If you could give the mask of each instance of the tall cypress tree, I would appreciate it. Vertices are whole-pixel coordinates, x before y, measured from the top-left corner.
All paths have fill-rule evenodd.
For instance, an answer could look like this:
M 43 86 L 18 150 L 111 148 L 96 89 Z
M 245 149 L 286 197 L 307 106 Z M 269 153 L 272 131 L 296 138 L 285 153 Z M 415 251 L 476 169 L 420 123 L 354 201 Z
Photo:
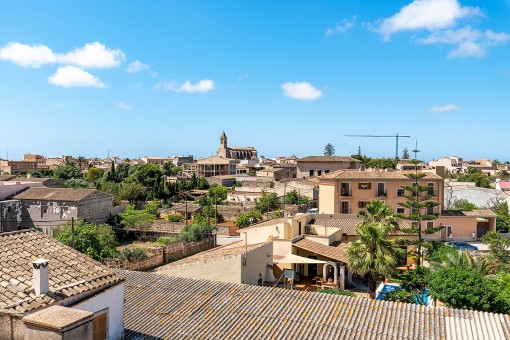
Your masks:
M 414 153 L 414 157 L 411 161 L 415 166 L 415 172 L 407 174 L 404 175 L 415 182 L 409 186 L 402 186 L 406 193 L 404 195 L 406 201 L 398 204 L 402 207 L 409 209 L 410 213 L 407 215 L 400 215 L 399 217 L 403 219 L 415 222 L 410 229 L 402 230 L 407 233 L 418 233 L 418 239 L 417 244 L 418 246 L 418 266 L 422 265 L 422 245 L 424 244 L 423 233 L 431 234 L 436 232 L 443 228 L 430 228 L 428 227 L 422 230 L 421 223 L 423 221 L 430 221 L 436 219 L 439 214 L 429 210 L 441 204 L 433 200 L 436 195 L 433 187 L 421 185 L 419 181 L 426 177 L 428 175 L 422 172 L 418 172 L 418 166 L 421 162 L 417 158 L 418 148 L 417 150 L 417 143 L 415 149 L 411 151 Z

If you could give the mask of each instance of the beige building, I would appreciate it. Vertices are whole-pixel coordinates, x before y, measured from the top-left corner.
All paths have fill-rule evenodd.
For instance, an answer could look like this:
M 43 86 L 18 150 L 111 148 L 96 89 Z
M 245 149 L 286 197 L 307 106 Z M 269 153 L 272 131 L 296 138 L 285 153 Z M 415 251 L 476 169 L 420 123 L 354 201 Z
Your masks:
M 451 156 L 453 157 L 444 157 L 437 160 L 433 160 L 428 163 L 429 167 L 433 170 L 437 168 L 436 167 L 440 166 L 444 167 L 445 170 L 450 173 L 460 173 L 464 172 L 463 160 L 461 157 L 457 157 Z
M 236 175 L 236 160 L 217 156 L 212 156 L 214 157 L 205 158 L 197 160 L 197 168 L 199 177 L 208 177 L 222 175 Z
M 319 177 L 319 212 L 326 214 L 340 214 L 344 215 L 355 214 L 364 209 L 371 200 L 377 199 L 382 201 L 394 209 L 395 213 L 410 215 L 409 209 L 400 206 L 399 203 L 406 202 L 404 186 L 412 186 L 415 181 L 405 176 L 413 171 L 339 171 Z M 476 238 L 480 238 L 489 230 L 496 230 L 495 213 L 485 210 L 477 210 L 469 212 L 454 212 L 444 211 L 444 178 L 432 172 L 423 172 L 427 175 L 419 181 L 419 185 L 429 187 L 428 193 L 434 196 L 429 200 L 440 204 L 436 206 L 423 209 L 422 214 L 426 215 L 439 214 L 438 218 L 432 221 L 421 221 L 421 229 L 439 227 L 443 227 L 441 232 L 424 236 L 429 239 L 446 240 L 473 240 L 473 231 Z
M 263 285 L 263 282 L 269 280 L 266 277 L 267 267 L 273 265 L 273 247 L 271 242 L 263 242 L 256 244 L 245 245 L 244 241 L 240 241 L 208 250 L 160 267 L 155 270 L 157 273 L 172 276 L 219 281 L 233 283 L 243 283 L 253 285 Z
M 339 171 L 319 177 L 319 212 L 329 214 L 335 213 L 340 214 L 356 214 L 368 204 L 371 200 L 376 199 L 382 200 L 386 204 L 392 207 L 397 213 L 406 214 L 410 213 L 397 204 L 407 201 L 404 196 L 405 192 L 403 186 L 412 186 L 415 181 L 405 176 L 413 171 L 390 171 L 382 170 L 380 171 Z M 444 188 L 443 179 L 439 176 L 433 173 L 427 173 L 426 177 L 419 181 L 420 186 L 429 186 L 429 193 L 435 195 L 431 200 L 442 204 Z M 440 206 L 429 209 L 428 213 L 439 213 L 442 207 Z
M 359 169 L 361 163 L 359 160 L 346 156 L 308 156 L 297 160 L 297 178 L 302 178 L 318 176 L 339 170 L 352 169 Z
M 267 168 L 260 170 L 257 171 L 256 174 L 257 177 L 267 177 L 272 179 L 276 181 L 280 181 L 281 179 L 288 178 L 293 178 L 294 176 L 294 168 L 290 167 L 270 167 L 272 168 Z

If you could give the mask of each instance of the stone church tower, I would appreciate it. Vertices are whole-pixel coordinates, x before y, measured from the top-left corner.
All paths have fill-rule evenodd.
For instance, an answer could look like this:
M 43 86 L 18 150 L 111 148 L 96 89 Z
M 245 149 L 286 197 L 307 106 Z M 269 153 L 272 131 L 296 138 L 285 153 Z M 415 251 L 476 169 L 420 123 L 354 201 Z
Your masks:
M 227 144 L 227 137 L 224 131 L 223 131 L 221 136 L 220 139 L 220 146 L 217 152 L 217 156 L 223 157 L 226 158 L 230 158 L 230 153 Z

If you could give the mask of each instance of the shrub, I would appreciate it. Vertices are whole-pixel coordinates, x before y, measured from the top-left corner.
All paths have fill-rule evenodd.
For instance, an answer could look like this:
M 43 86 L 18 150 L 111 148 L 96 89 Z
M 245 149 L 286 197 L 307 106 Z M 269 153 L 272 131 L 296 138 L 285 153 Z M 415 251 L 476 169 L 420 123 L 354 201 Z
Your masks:
M 256 210 L 252 210 L 245 213 L 242 213 L 238 215 L 235 223 L 239 228 L 246 227 L 252 224 L 259 222 L 262 218 L 261 214 Z
M 166 219 L 171 222 L 181 222 L 183 218 L 181 215 L 177 214 L 170 214 L 166 216 Z
M 166 245 L 170 243 L 172 243 L 178 240 L 178 237 L 160 237 L 156 240 L 156 244 L 157 243 L 161 245 Z
M 282 210 L 279 209 L 277 210 L 273 212 L 272 212 L 271 216 L 273 219 L 282 217 Z
M 121 250 L 119 256 L 120 259 L 130 261 L 130 262 L 139 260 L 143 259 L 147 257 L 147 249 L 145 248 L 130 247 L 126 247 Z

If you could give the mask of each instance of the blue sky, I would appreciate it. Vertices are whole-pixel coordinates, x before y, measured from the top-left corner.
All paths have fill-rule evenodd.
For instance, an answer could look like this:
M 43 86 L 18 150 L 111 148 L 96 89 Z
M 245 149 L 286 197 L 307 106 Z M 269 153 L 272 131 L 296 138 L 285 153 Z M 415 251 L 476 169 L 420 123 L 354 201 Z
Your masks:
M 427 160 L 447 155 L 508 160 L 506 126 L 509 122 L 510 94 L 510 1 L 425 0 L 349 1 L 169 1 L 3 1 L 0 13 L 0 157 L 21 158 L 25 152 L 40 153 L 50 156 L 68 155 L 105 156 L 107 152 L 124 157 L 189 154 L 205 157 L 216 151 L 222 130 L 226 131 L 230 145 L 255 146 L 264 157 L 321 154 L 325 144 L 331 141 L 339 155 L 354 154 L 361 145 L 363 153 L 373 156 L 394 156 L 394 138 L 345 138 L 343 134 L 410 134 L 412 138 L 402 140 L 400 149 L 410 148 L 418 141 L 422 159 Z

